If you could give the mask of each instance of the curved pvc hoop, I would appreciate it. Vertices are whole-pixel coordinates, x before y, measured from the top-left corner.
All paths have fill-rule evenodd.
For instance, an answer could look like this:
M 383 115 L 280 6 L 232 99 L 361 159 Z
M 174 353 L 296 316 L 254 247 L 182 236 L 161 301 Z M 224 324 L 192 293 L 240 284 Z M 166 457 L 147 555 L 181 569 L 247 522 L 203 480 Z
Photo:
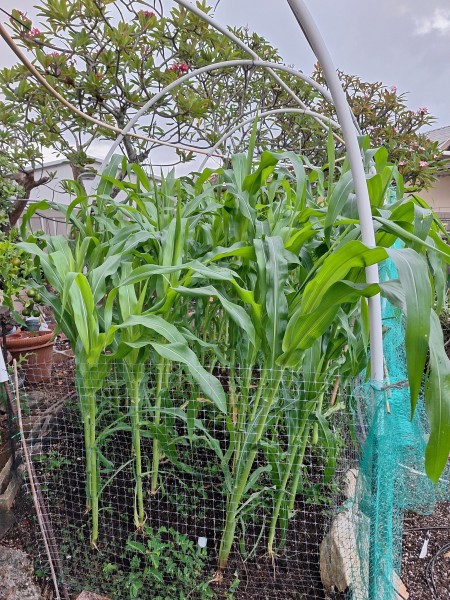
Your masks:
M 362 242 L 369 247 L 376 247 L 371 207 L 368 191 L 364 166 L 351 111 L 332 59 L 318 28 L 312 16 L 303 0 L 287 0 L 292 11 L 310 46 L 320 63 L 332 96 L 337 115 L 341 126 L 348 154 L 355 187 L 357 205 L 360 222 Z M 384 369 L 381 300 L 379 294 L 369 299 L 370 341 L 371 363 L 371 379 L 375 382 L 382 382 L 384 377 Z M 377 265 L 366 267 L 366 278 L 368 283 L 379 283 L 379 275 Z
M 229 30 L 196 6 L 186 0 L 175 0 L 176 3 L 182 6 L 199 17 L 211 26 L 234 42 L 239 47 L 255 59 L 261 58 L 248 46 L 239 38 Z M 277 74 L 272 68 L 266 67 L 265 69 L 284 90 L 303 108 L 308 108 L 305 104 L 295 93 Z M 356 128 L 360 133 L 359 125 L 352 113 L 352 117 Z M 320 119 L 316 121 L 320 123 Z
M 155 95 L 144 105 L 139 110 L 130 120 L 116 139 L 112 145 L 102 164 L 99 172 L 101 173 L 106 167 L 117 148 L 123 140 L 125 136 L 133 127 L 136 123 L 147 111 L 167 94 L 187 81 L 201 74 L 212 71 L 217 69 L 246 66 L 257 66 L 277 70 L 288 73 L 304 81 L 313 87 L 331 104 L 333 104 L 332 97 L 328 90 L 309 77 L 291 67 L 267 61 L 244 59 L 236 59 L 238 60 L 226 61 L 207 65 L 186 74 L 172 82 Z
M 206 163 L 212 155 L 216 152 L 217 148 L 237 131 L 255 121 L 255 118 L 259 120 L 268 116 L 279 114 L 287 114 L 291 113 L 314 117 L 320 114 L 307 109 L 293 108 L 286 107 L 284 108 L 274 109 L 253 115 L 237 124 L 225 133 L 211 149 L 205 157 L 200 166 L 199 171 L 203 169 Z M 340 124 L 331 119 L 324 117 L 330 126 L 336 128 L 340 128 Z
M 227 28 L 222 25 L 208 15 L 195 5 L 185 0 L 175 0 L 175 2 L 183 7 L 203 20 L 209 25 L 224 35 L 255 60 L 261 60 L 258 54 L 247 45 Z M 265 69 L 273 78 L 295 101 L 302 109 L 307 109 L 307 106 L 283 80 L 279 76 L 272 67 L 265 67 Z M 319 124 L 322 124 L 322 117 L 320 114 L 319 117 L 315 119 Z

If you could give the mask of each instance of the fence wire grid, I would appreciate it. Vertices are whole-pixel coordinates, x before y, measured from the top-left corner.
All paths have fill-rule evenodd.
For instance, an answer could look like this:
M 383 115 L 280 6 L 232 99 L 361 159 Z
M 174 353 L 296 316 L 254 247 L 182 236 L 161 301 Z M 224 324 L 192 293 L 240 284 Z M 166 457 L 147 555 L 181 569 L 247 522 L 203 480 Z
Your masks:
M 244 370 L 211 368 L 227 392 L 228 402 L 238 402 L 228 419 L 208 402 L 183 371 L 174 366 L 167 372 L 164 390 L 158 388 L 159 365 L 149 365 L 140 388 L 139 414 L 143 517 L 139 522 L 139 493 L 137 487 L 136 436 L 132 429 L 135 407 L 129 384 L 129 371 L 122 365 L 113 365 L 101 390 L 96 390 L 96 450 L 98 461 L 98 537 L 92 545 L 92 508 L 88 509 L 89 495 L 86 467 L 86 449 L 82 398 L 77 397 L 73 368 L 54 370 L 51 382 L 23 386 L 20 394 L 28 445 L 51 527 L 52 545 L 57 548 L 61 567 L 57 577 L 71 599 L 85 589 L 116 599 L 268 598 L 313 600 L 326 598 L 320 575 L 332 557 L 324 539 L 337 506 L 348 503 L 357 473 L 351 418 L 344 396 L 338 393 L 319 428 L 306 414 L 309 399 L 319 392 L 329 401 L 336 386 L 336 378 L 328 382 L 285 371 L 258 449 L 237 510 L 233 543 L 226 567 L 219 574 L 217 566 L 230 498 L 249 432 L 258 416 L 254 405 L 280 376 L 273 373 L 262 381 L 262 374 L 254 368 L 247 379 Z M 25 534 L 37 559 L 38 575 L 48 579 L 48 561 L 37 534 L 36 523 L 30 529 L 26 520 Z M 248 421 L 240 414 L 241 390 L 248 385 Z M 338 530 L 340 541 L 352 551 L 354 531 Z M 302 441 L 294 436 L 305 421 L 307 430 Z M 155 469 L 155 439 L 159 455 L 157 477 L 151 477 Z M 36 412 L 47 416 L 35 426 Z M 280 502 L 280 488 L 286 490 Z M 273 525 L 274 510 L 279 517 Z M 346 597 L 336 592 L 334 599 Z

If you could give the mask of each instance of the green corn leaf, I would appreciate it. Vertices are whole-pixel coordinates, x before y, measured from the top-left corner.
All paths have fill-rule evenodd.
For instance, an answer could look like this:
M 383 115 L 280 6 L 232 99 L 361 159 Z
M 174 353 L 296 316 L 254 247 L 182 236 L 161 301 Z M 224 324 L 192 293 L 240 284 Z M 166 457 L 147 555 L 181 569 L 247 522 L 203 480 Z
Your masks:
M 136 175 L 137 179 L 144 189 L 148 192 L 151 190 L 150 182 L 148 177 L 144 170 L 140 165 L 136 164 L 131 164 L 131 168 Z
M 172 343 L 178 343 L 183 344 L 187 343 L 183 336 L 174 325 L 170 323 L 163 318 L 157 315 L 147 314 L 141 315 L 133 315 L 126 319 L 122 324 L 115 326 L 115 329 L 125 329 L 131 327 L 140 326 L 153 332 L 163 337 L 168 341 Z
M 265 271 L 266 285 L 266 294 L 265 299 L 268 318 L 266 330 L 267 339 L 270 352 L 270 364 L 275 366 L 276 360 L 281 353 L 283 337 L 288 315 L 288 305 L 285 293 L 285 288 L 288 275 L 288 261 L 284 254 L 284 247 L 282 239 L 278 237 L 267 237 L 265 241 L 267 260 Z
M 431 314 L 430 339 L 430 372 L 425 385 L 425 400 L 427 413 L 430 425 L 430 435 L 426 449 L 425 461 L 426 473 L 433 482 L 437 483 L 447 463 L 450 451 L 450 361 L 446 354 L 443 336 L 439 319 L 433 310 Z
M 392 233 L 397 237 L 406 242 L 412 242 L 417 243 L 421 247 L 437 251 L 443 256 L 448 264 L 450 264 L 450 247 L 442 241 L 436 233 L 430 230 L 430 237 L 432 237 L 436 245 L 435 248 L 427 242 L 422 240 L 417 236 L 411 233 L 396 223 L 382 217 L 376 216 L 374 215 L 373 219 L 382 224 L 384 230 Z
M 113 184 L 110 178 L 114 178 L 121 163 L 123 157 L 115 154 L 111 158 L 109 163 L 102 173 L 102 177 L 99 183 L 97 190 L 97 196 L 110 196 L 113 189 Z
M 414 413 L 418 396 L 420 391 L 429 343 L 430 325 L 430 314 L 432 306 L 432 296 L 427 264 L 425 258 L 410 248 L 404 249 L 390 249 L 388 252 L 398 271 L 400 282 L 404 290 L 406 303 L 406 325 L 405 340 L 407 369 L 411 395 L 411 401 L 412 415 Z
M 283 341 L 283 354 L 278 361 L 280 365 L 296 367 L 299 357 L 298 352 L 311 347 L 327 330 L 335 318 L 340 305 L 351 302 L 356 302 L 361 296 L 369 297 L 379 293 L 379 286 L 375 284 L 367 285 L 358 285 L 343 280 L 333 285 L 322 299 L 320 305 L 313 311 L 305 314 L 301 307 L 292 315 L 287 326 Z
M 323 297 L 332 285 L 342 280 L 347 276 L 351 269 L 364 267 L 378 263 L 387 258 L 388 254 L 384 248 L 377 248 L 369 249 L 359 241 L 354 240 L 345 244 L 329 256 L 326 259 L 314 278 L 307 284 L 302 298 L 301 307 L 303 313 L 309 313 L 316 309 L 320 304 Z
M 210 252 L 205 255 L 203 260 L 207 263 L 209 262 L 221 260 L 225 258 L 232 257 L 241 257 L 250 259 L 254 259 L 255 255 L 254 248 L 242 242 L 237 242 L 228 248 L 224 247 L 216 247 Z
M 157 353 L 164 358 L 172 361 L 181 363 L 185 365 L 194 379 L 199 385 L 203 392 L 213 403 L 220 412 L 226 414 L 227 410 L 227 405 L 225 393 L 218 379 L 208 372 L 202 367 L 195 354 L 188 347 L 186 343 L 179 343 L 163 344 L 152 342 L 151 344 Z
M 324 224 L 325 226 L 325 238 L 328 243 L 330 243 L 330 237 L 332 228 L 338 216 L 348 201 L 350 193 L 352 193 L 354 188 L 353 178 L 350 170 L 342 175 L 337 184 L 334 188 L 328 201 L 328 209 L 326 215 Z
M 73 312 L 73 318 L 76 325 L 77 331 L 85 351 L 88 356 L 96 343 L 96 338 L 98 335 L 98 324 L 94 317 L 95 306 L 91 290 L 88 282 L 85 276 L 79 273 L 74 279 L 69 291 Z
M 326 463 L 324 471 L 324 483 L 330 482 L 336 470 L 337 450 L 336 438 L 330 428 L 327 421 L 321 413 L 317 412 L 316 411 L 315 416 L 319 425 L 319 435 L 322 440 L 322 448 L 323 446 L 326 457 Z
M 106 290 L 106 282 L 108 277 L 116 273 L 122 261 L 122 254 L 117 254 L 106 258 L 104 262 L 99 266 L 95 268 L 89 273 L 88 278 L 92 291 L 95 305 L 104 297 Z
M 249 316 L 243 307 L 229 300 L 223 295 L 213 286 L 208 286 L 196 288 L 188 288 L 180 286 L 181 287 L 174 288 L 174 291 L 184 296 L 199 297 L 213 297 L 217 298 L 226 312 L 230 317 L 248 336 L 253 346 L 256 346 L 256 335 L 255 328 Z

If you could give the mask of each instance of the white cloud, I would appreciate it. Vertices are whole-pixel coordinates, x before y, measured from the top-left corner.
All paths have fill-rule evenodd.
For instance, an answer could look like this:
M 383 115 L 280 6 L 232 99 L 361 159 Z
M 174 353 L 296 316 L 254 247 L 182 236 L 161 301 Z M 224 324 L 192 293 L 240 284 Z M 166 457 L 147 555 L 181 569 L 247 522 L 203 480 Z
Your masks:
M 424 35 L 435 32 L 441 34 L 450 33 L 450 9 L 436 8 L 430 16 L 420 19 L 415 19 L 416 25 L 416 33 L 420 35 Z

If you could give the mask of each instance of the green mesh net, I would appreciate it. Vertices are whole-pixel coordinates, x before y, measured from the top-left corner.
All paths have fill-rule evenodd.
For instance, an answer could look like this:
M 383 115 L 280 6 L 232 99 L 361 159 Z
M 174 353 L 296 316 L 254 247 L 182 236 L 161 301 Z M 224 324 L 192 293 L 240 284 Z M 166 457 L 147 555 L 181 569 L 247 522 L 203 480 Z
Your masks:
M 351 562 L 352 582 L 348 596 L 354 600 L 403 600 L 397 586 L 401 573 L 403 520 L 406 509 L 422 514 L 432 514 L 438 501 L 448 500 L 450 475 L 448 466 L 437 487 L 426 477 L 424 460 L 427 437 L 427 420 L 423 401 L 421 397 L 412 420 L 404 348 L 404 327 L 401 312 L 385 300 L 383 306 L 385 380 L 383 385 L 376 387 L 369 383 L 364 384 L 355 389 L 353 410 L 357 441 L 361 450 L 356 490 L 351 505 L 356 551 Z M 397 275 L 393 263 L 387 260 L 381 271 L 381 280 L 395 279 Z

